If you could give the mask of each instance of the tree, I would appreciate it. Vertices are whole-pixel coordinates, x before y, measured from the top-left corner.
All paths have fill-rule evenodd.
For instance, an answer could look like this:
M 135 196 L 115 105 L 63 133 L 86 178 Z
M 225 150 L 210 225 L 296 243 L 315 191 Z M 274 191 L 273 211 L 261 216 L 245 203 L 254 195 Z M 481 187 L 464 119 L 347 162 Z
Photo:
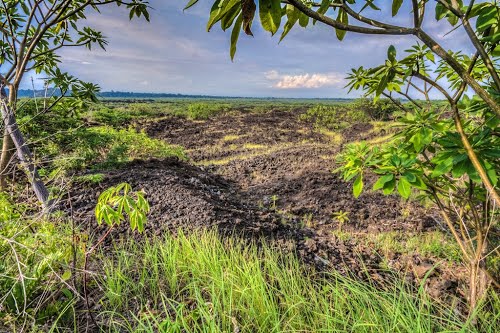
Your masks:
M 0 189 L 5 189 L 9 165 L 12 161 L 15 152 L 26 170 L 38 199 L 46 209 L 49 205 L 49 194 L 38 173 L 37 166 L 16 122 L 17 93 L 21 83 L 27 74 L 31 72 L 47 74 L 47 84 L 59 89 L 58 97 L 53 98 L 44 112 L 66 99 L 76 107 L 81 106 L 83 101 L 95 100 L 95 93 L 100 89 L 97 85 L 79 80 L 59 69 L 60 58 L 56 52 L 62 48 L 82 46 L 91 49 L 94 44 L 104 49 L 107 43 L 102 33 L 86 26 L 81 25 L 89 11 L 99 12 L 100 8 L 107 5 L 126 6 L 130 13 L 130 18 L 143 16 L 149 22 L 148 2 L 144 0 L 123 1 L 119 0 L 2 0 L 0 7 L 0 29 L 2 36 L 0 43 L 0 64 L 1 112 L 4 128 L 3 142 L 0 160 Z M 8 95 L 5 88 L 8 88 Z
M 297 23 L 303 27 L 319 22 L 334 28 L 338 39 L 342 40 L 348 32 L 372 35 L 403 35 L 415 38 L 420 42 L 407 51 L 404 58 L 398 60 L 396 47 L 389 46 L 386 63 L 373 69 L 357 68 L 349 76 L 349 90 L 359 89 L 376 99 L 385 96 L 409 114 L 402 119 L 404 125 L 389 146 L 372 148 L 364 144 L 350 146 L 340 158 L 343 165 L 339 170 L 346 180 L 354 180 L 353 191 L 356 197 L 363 191 L 363 175 L 369 168 L 380 175 L 373 188 L 388 194 L 395 192 L 408 199 L 414 190 L 418 190 L 436 203 L 449 230 L 459 245 L 470 271 L 469 303 L 472 310 L 485 294 L 488 285 L 495 281 L 488 276 L 487 254 L 498 253 L 498 244 L 491 244 L 492 234 L 498 235 L 498 220 L 500 203 L 497 172 L 500 168 L 500 79 L 499 75 L 500 37 L 500 6 L 497 0 L 482 2 L 455 0 L 410 0 L 413 25 L 406 27 L 370 18 L 370 13 L 384 9 L 396 16 L 405 7 L 402 0 L 388 1 L 379 6 L 372 0 L 259 0 L 258 13 L 262 28 L 274 35 L 285 20 L 280 39 L 281 41 Z M 241 29 L 249 36 L 257 9 L 256 0 L 215 0 L 211 9 L 207 27 L 208 31 L 218 22 L 224 31 L 232 26 L 230 54 L 233 59 Z M 424 19 L 429 19 L 429 10 L 433 11 L 436 20 L 447 19 L 451 29 L 467 35 L 476 51 L 471 58 L 456 50 L 446 50 L 423 28 Z M 446 109 L 440 110 L 429 97 L 430 91 L 438 91 L 447 101 Z M 411 98 L 415 93 L 420 93 L 424 102 Z M 185 8 L 195 5 L 199 0 L 190 0 Z M 403 104 L 398 97 L 410 100 Z M 441 86 L 444 79 L 450 86 Z M 442 114 L 451 111 L 451 118 Z

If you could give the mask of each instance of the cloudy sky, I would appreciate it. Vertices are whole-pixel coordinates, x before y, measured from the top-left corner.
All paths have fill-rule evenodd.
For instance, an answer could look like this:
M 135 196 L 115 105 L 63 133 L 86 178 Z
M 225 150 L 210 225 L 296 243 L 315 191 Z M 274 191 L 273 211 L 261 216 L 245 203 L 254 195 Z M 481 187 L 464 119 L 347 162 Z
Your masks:
M 367 36 L 348 33 L 343 42 L 337 41 L 334 30 L 319 23 L 304 29 L 297 25 L 280 44 L 278 36 L 272 37 L 255 23 L 253 27 L 254 38 L 241 34 L 234 63 L 229 58 L 229 31 L 223 32 L 217 25 L 209 33 L 205 30 L 211 1 L 201 0 L 199 4 L 187 11 L 182 10 L 187 0 L 149 0 L 152 7 L 150 24 L 140 19 L 129 20 L 125 8 L 110 7 L 97 14 L 89 13 L 87 24 L 102 31 L 109 41 L 107 51 L 94 50 L 90 52 L 83 49 L 70 48 L 59 53 L 63 56 L 62 68 L 82 79 L 97 83 L 105 90 L 147 92 L 156 92 L 234 96 L 279 97 L 355 97 L 356 94 L 346 95 L 344 76 L 353 67 L 378 65 L 385 60 L 387 47 L 393 43 L 401 52 L 415 41 L 410 37 L 386 36 Z M 437 38 L 445 47 L 470 53 L 469 45 L 461 32 L 445 35 L 451 28 L 446 21 L 437 24 L 433 19 L 433 12 L 428 11 L 426 19 L 429 23 L 425 28 Z M 392 22 L 403 25 L 411 25 L 411 13 L 403 10 Z M 387 6 L 389 1 L 378 0 L 379 6 Z M 386 11 L 376 16 L 391 17 Z

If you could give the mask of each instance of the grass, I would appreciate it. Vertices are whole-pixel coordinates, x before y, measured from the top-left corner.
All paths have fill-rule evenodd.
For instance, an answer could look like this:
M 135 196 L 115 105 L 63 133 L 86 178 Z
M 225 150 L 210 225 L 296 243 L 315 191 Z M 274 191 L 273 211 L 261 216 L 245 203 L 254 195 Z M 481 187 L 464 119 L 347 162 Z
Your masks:
M 237 135 L 227 135 L 225 136 L 224 136 L 222 140 L 225 142 L 238 140 L 241 137 Z
M 475 315 L 482 328 L 477 329 L 468 321 L 456 314 L 453 309 L 430 301 L 421 287 L 418 291 L 412 290 L 397 279 L 387 284 L 385 289 L 378 289 L 371 284 L 357 281 L 333 272 L 324 277 L 317 277 L 313 271 L 305 269 L 293 255 L 284 253 L 267 245 L 257 246 L 232 238 L 222 241 L 215 232 L 200 232 L 187 236 L 181 232 L 176 238 L 169 236 L 162 240 L 154 239 L 142 245 L 130 242 L 118 245 L 112 258 L 108 256 L 103 257 L 104 278 L 98 282 L 105 296 L 99 301 L 103 308 L 98 315 L 98 321 L 104 324 L 107 332 L 309 332 L 494 332 L 499 324 L 498 312 L 486 317 L 486 312 L 480 311 Z M 497 298 L 494 304 L 498 310 L 499 303 Z
M 98 126 L 89 128 L 79 128 L 72 132 L 46 146 L 46 156 L 54 156 L 53 168 L 67 170 L 77 170 L 86 168 L 101 169 L 107 169 L 119 166 L 120 164 L 137 159 L 162 158 L 176 156 L 182 159 L 187 159 L 186 155 L 181 147 L 168 144 L 163 141 L 151 138 L 144 132 L 139 132 L 131 128 L 118 130 L 108 126 Z
M 445 259 L 451 261 L 458 263 L 462 262 L 462 256 L 458 245 L 453 241 L 445 236 L 442 232 L 435 231 L 412 235 L 407 233 L 403 234 L 399 232 L 389 232 L 373 234 L 367 234 L 365 241 L 383 253 L 394 252 L 405 254 L 410 254 L 417 253 L 422 255 Z
M 67 282 L 71 277 L 71 264 L 74 259 L 79 260 L 80 255 L 73 255 L 71 224 L 60 215 L 55 214 L 49 219 L 37 217 L 33 218 L 24 217 L 26 208 L 22 205 L 14 204 L 4 195 L 0 192 L 0 331 L 11 332 L 30 332 L 28 322 L 43 323 L 57 316 L 63 321 L 72 316 L 68 310 L 73 303 L 73 293 Z M 33 333 L 42 331 L 33 329 Z
M 334 236 L 342 240 L 346 240 L 353 239 L 370 247 L 387 257 L 392 253 L 397 253 L 406 255 L 417 254 L 426 257 L 432 257 L 442 259 L 456 263 L 461 263 L 463 259 L 458 245 L 451 239 L 440 231 L 434 231 L 414 234 L 406 232 L 404 233 L 395 231 L 371 233 L 355 233 L 347 231 L 342 231 L 341 229 L 332 231 Z

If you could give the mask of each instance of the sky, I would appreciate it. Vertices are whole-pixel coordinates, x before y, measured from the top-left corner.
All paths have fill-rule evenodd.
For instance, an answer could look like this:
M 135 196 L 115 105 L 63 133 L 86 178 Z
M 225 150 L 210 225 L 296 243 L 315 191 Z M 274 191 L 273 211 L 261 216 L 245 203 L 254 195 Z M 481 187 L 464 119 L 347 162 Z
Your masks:
M 234 62 L 229 57 L 230 29 L 225 32 L 217 25 L 207 32 L 206 25 L 212 1 L 203 0 L 187 11 L 182 10 L 188 0 L 149 0 L 152 7 L 150 24 L 142 19 L 129 20 L 127 10 L 122 7 L 110 6 L 99 13 L 89 12 L 87 25 L 103 32 L 109 42 L 106 52 L 97 49 L 90 51 L 80 48 L 69 48 L 58 52 L 62 57 L 61 68 L 81 79 L 99 84 L 102 90 L 192 94 L 227 96 L 260 97 L 335 98 L 358 97 L 359 93 L 347 94 L 345 77 L 351 68 L 376 66 L 385 61 L 388 47 L 392 44 L 401 52 L 416 41 L 410 36 L 373 36 L 348 33 L 342 42 L 337 41 L 334 29 L 319 23 L 302 28 L 297 24 L 282 42 L 278 43 L 281 30 L 273 37 L 255 22 L 252 28 L 254 38 L 241 33 Z M 462 31 L 447 34 L 452 28 L 446 21 L 435 23 L 433 11 L 428 11 L 424 28 L 448 49 L 461 50 L 469 54 L 472 50 Z M 375 18 L 381 18 L 405 26 L 412 26 L 411 13 L 403 8 L 400 15 L 392 19 L 387 9 L 379 13 L 365 12 Z M 375 2 L 381 7 L 389 7 L 390 1 L 380 0 Z

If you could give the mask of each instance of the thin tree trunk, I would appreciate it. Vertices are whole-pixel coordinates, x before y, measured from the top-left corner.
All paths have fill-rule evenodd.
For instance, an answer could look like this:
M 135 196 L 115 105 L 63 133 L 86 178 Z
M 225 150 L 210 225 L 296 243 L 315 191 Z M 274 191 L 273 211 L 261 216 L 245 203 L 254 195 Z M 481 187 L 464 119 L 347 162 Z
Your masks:
M 7 129 L 4 130 L 2 149 L 0 160 L 0 191 L 6 189 L 10 163 L 11 163 L 15 147 Z
M 3 86 L 1 89 L 1 104 L 0 109 L 5 128 L 11 139 L 16 149 L 18 157 L 27 172 L 34 191 L 38 199 L 42 204 L 44 211 L 50 210 L 51 206 L 51 202 L 49 200 L 49 193 L 38 173 L 38 170 L 35 164 L 31 153 L 19 129 L 14 115 L 4 88 Z
M 477 235 L 477 244 L 476 253 L 474 259 L 470 261 L 470 277 L 469 300 L 470 312 L 474 311 L 481 300 L 483 300 L 491 283 L 489 276 L 486 270 L 486 260 L 485 256 L 488 249 L 488 242 L 482 231 L 479 231 Z

